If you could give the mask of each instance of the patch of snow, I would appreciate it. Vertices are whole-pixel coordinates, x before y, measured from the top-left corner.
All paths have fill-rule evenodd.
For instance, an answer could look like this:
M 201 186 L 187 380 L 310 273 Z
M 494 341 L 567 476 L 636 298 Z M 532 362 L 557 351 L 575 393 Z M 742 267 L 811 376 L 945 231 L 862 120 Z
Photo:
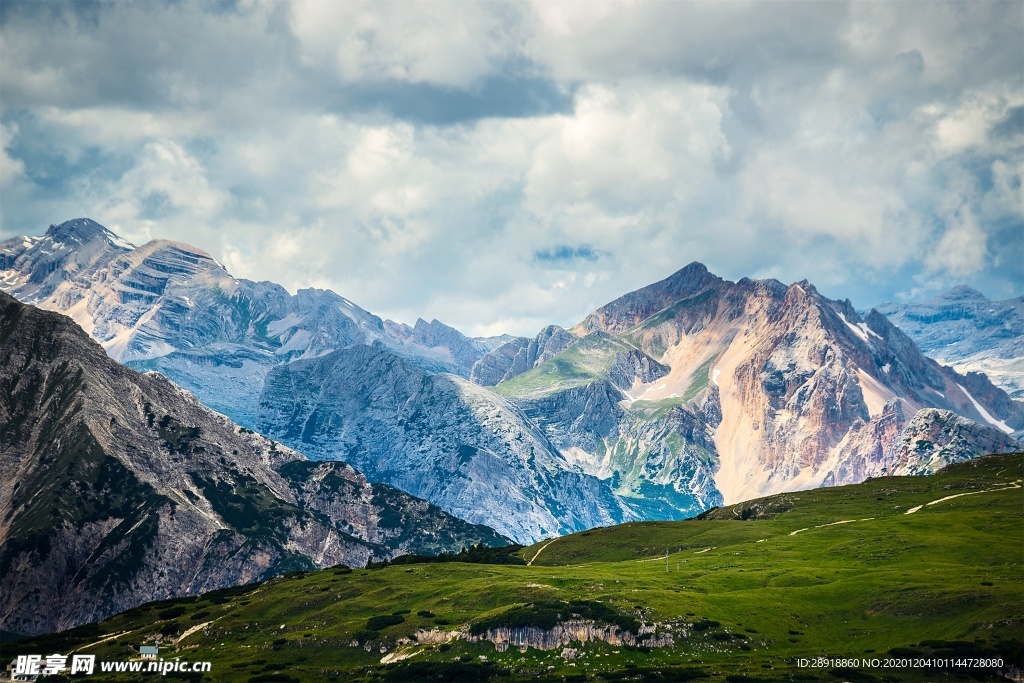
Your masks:
M 861 322 L 854 325 L 847 320 L 842 312 L 838 312 L 838 315 L 845 325 L 859 338 L 866 343 L 870 343 L 869 335 L 881 339 L 879 335 L 869 328 L 866 323 Z
M 887 363 L 881 367 L 882 371 L 886 373 L 887 374 L 890 372 L 891 366 L 889 363 Z
M 963 386 L 958 383 L 956 384 L 971 402 L 980 415 L 988 422 L 999 429 L 1008 434 L 1012 434 L 1014 430 L 1003 421 L 998 420 L 994 417 L 978 402 L 974 398 Z
M 858 327 L 848 322 L 843 313 L 839 312 L 838 315 L 844 324 L 859 338 L 866 342 L 868 341 L 866 334 Z
M 861 322 L 856 325 L 867 335 L 872 336 L 876 338 L 881 340 L 883 338 L 874 331 L 865 323 Z
M 308 349 L 312 340 L 312 336 L 308 330 L 303 329 L 299 329 L 287 339 L 283 345 L 275 351 L 275 355 L 285 355 L 293 351 Z
M 296 326 L 301 322 L 298 315 L 292 312 L 282 319 L 270 322 L 267 326 L 267 333 L 271 336 L 279 336 L 287 330 Z
M 717 367 L 713 369 L 712 381 L 716 387 L 719 386 L 718 377 L 720 375 L 720 371 Z
M 135 245 L 129 242 L 118 235 L 106 229 L 106 235 L 109 241 L 115 246 L 128 250 L 135 250 Z

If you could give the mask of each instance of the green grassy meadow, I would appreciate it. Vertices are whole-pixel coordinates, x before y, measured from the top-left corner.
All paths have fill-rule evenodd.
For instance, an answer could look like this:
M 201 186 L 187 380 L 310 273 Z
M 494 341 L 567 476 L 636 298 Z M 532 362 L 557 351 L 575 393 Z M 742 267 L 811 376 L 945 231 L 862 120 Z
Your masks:
M 239 681 L 485 681 L 849 681 L 1008 680 L 991 667 L 933 667 L 912 665 L 973 658 L 1003 659 L 1003 671 L 1024 661 L 1024 455 L 982 457 L 928 477 L 874 479 L 858 485 L 782 494 L 711 511 L 694 520 L 627 524 L 577 533 L 518 551 L 531 566 L 437 563 L 291 573 L 265 582 L 188 599 L 153 603 L 76 630 L 2 645 L 5 662 L 18 654 L 89 653 L 101 660 L 127 660 L 138 646 L 161 638 L 161 657 L 213 662 L 212 673 L 186 680 Z M 617 647 L 603 642 L 574 643 L 578 658 L 563 660 L 560 649 L 498 652 L 491 642 L 415 645 L 416 630 L 457 630 L 509 614 L 574 600 L 591 601 L 675 635 L 673 648 Z M 121 674 L 93 680 L 153 680 L 154 674 Z M 859 659 L 857 666 L 832 660 L 801 667 L 801 658 Z M 385 665 L 381 658 L 398 654 L 406 659 Z M 878 659 L 880 666 L 864 666 L 864 660 Z M 881 667 L 890 658 L 902 666 Z

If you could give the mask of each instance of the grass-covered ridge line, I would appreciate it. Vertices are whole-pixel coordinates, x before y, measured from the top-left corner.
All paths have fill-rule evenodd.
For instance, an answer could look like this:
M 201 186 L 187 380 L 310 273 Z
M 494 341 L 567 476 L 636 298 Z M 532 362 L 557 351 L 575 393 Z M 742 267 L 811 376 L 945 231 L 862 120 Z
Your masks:
M 619 339 L 603 333 L 592 333 L 571 343 L 566 349 L 534 368 L 494 387 L 494 392 L 507 397 L 538 397 L 588 384 L 607 375 L 614 364 L 616 354 L 632 350 L 634 347 Z
M 1023 666 L 1024 612 L 1024 492 L 1013 483 L 1024 479 L 1024 456 L 1014 454 L 984 457 L 929 477 L 877 479 L 853 486 L 789 493 L 717 509 L 700 518 L 678 522 L 636 523 L 578 533 L 518 551 L 531 566 L 453 562 L 398 564 L 372 570 L 333 569 L 294 573 L 249 586 L 190 599 L 153 603 L 75 631 L 3 645 L 3 657 L 80 650 L 108 660 L 125 658 L 133 646 L 203 625 L 181 641 L 161 639 L 161 657 L 213 661 L 213 681 L 297 680 L 638 681 L 907 681 L 1001 680 L 991 668 L 954 671 L 921 668 L 870 669 L 835 666 L 799 668 L 795 661 L 808 657 L 994 657 Z M 544 612 L 583 614 L 579 606 L 635 619 L 675 636 L 674 647 L 632 648 L 602 642 L 572 643 L 576 659 L 562 659 L 561 648 L 497 651 L 493 643 L 445 637 L 502 622 L 544 625 Z M 417 633 L 435 634 L 429 642 L 417 644 Z
M 526 563 L 518 553 L 525 547 L 514 543 L 513 545 L 493 547 L 480 544 L 464 547 L 459 553 L 442 553 L 435 555 L 407 554 L 379 562 L 370 562 L 366 567 L 372 569 L 380 569 L 388 566 L 433 563 L 448 563 L 455 562 L 475 564 L 503 564 L 522 565 Z

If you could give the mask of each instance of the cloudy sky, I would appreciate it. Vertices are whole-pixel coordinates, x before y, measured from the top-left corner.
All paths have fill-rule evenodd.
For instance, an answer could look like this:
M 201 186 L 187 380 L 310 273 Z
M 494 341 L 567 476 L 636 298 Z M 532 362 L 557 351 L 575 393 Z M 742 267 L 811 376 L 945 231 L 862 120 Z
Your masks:
M 918 299 L 958 283 L 969 283 L 996 299 L 1024 294 L 1024 4 L 1011 3 L 559 2 L 516 3 L 196 2 L 99 3 L 2 0 L 0 15 L 0 235 L 41 234 L 49 224 L 87 215 L 138 244 L 157 237 L 186 241 L 210 252 L 238 276 L 333 289 L 379 315 L 407 322 L 435 317 L 471 333 L 534 333 L 546 323 L 572 324 L 596 306 L 698 260 L 723 277 L 775 277 L 787 283 L 807 278 L 826 294 L 865 307 L 887 300 Z

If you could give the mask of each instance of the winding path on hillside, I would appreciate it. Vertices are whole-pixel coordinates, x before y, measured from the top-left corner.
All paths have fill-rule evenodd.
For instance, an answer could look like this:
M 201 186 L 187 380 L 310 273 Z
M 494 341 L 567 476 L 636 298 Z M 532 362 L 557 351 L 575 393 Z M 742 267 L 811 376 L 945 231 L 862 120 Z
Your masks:
M 534 556 L 528 561 L 526 566 L 531 566 L 533 563 L 541 553 L 541 552 L 558 539 L 556 538 L 552 539 L 538 549 Z
M 858 520 L 842 520 L 834 522 L 796 530 L 789 533 L 790 536 L 794 536 L 802 532 L 807 531 L 813 528 L 820 528 L 851 523 L 859 521 L 868 521 L 874 519 L 874 517 L 870 518 L 865 518 Z
M 1020 489 L 1022 480 L 1016 480 L 1007 486 L 1000 488 L 995 488 L 961 493 L 948 496 L 920 505 L 908 509 L 904 514 L 909 515 L 917 512 L 924 507 L 934 505 L 949 500 L 964 496 L 973 495 L 983 493 L 1009 490 L 1015 488 Z
M 123 636 L 136 631 L 129 630 L 110 635 L 100 640 L 85 645 L 79 646 L 73 649 L 69 650 L 70 653 L 79 652 L 83 650 Z
M 975 491 L 971 491 L 947 496 L 919 505 L 913 507 L 904 512 L 905 515 L 913 514 L 925 507 L 930 506 L 946 501 L 964 496 L 1015 489 L 1020 489 L 1023 480 L 1017 480 L 1013 482 L 1007 482 L 1006 486 Z M 806 531 L 813 529 L 845 524 L 861 521 L 869 521 L 876 518 L 872 517 L 856 520 L 841 520 L 826 524 L 817 525 L 813 527 L 801 528 L 788 533 L 789 536 L 794 536 Z

